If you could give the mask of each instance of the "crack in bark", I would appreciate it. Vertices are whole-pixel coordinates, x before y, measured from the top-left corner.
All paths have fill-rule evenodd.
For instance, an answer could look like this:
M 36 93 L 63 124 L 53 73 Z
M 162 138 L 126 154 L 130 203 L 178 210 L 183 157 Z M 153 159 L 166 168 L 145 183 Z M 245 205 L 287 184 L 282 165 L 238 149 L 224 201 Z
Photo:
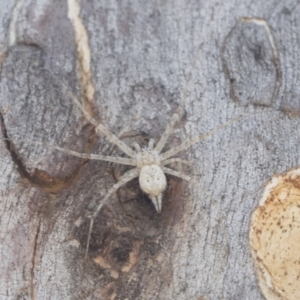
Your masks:
M 77 0 L 68 0 L 68 18 L 70 19 L 74 32 L 75 36 L 75 40 L 77 52 L 77 75 L 79 82 L 84 106 L 88 113 L 93 116 L 93 109 L 92 104 L 94 99 L 95 89 L 91 81 L 91 70 L 90 66 L 91 56 L 91 51 L 89 45 L 89 38 L 85 27 L 83 21 L 80 16 L 80 11 L 81 7 Z
M 35 236 L 34 240 L 32 260 L 30 275 L 31 275 L 30 282 L 30 296 L 32 300 L 35 300 L 36 298 L 36 294 L 34 280 L 34 272 L 36 265 L 35 261 L 36 261 L 37 246 L 40 232 L 41 226 L 41 219 L 39 219 L 39 221 Z

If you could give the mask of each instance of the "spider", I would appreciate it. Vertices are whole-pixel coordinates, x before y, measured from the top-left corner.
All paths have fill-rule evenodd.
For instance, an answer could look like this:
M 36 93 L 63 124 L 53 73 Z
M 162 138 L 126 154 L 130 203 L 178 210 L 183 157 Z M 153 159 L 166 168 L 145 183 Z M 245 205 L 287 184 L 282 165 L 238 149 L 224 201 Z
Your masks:
M 165 166 L 175 162 L 193 166 L 190 162 L 179 158 L 172 158 L 174 155 L 207 138 L 233 122 L 243 117 L 243 115 L 239 115 L 205 134 L 189 139 L 178 146 L 163 153 L 162 151 L 174 127 L 182 112 L 184 104 L 184 100 L 181 101 L 179 106 L 171 118 L 164 132 L 156 145 L 154 139 L 150 139 L 147 147 L 142 148 L 138 143 L 134 142 L 132 148 L 127 145 L 100 123 L 99 123 L 90 115 L 79 101 L 70 91 L 65 84 L 61 82 L 74 102 L 82 112 L 86 118 L 95 128 L 97 134 L 104 134 L 109 141 L 119 147 L 129 158 L 124 157 L 104 156 L 106 155 L 81 153 L 71 150 L 65 149 L 55 145 L 34 141 L 25 140 L 28 142 L 45 146 L 64 153 L 82 158 L 105 161 L 126 165 L 135 167 L 128 171 L 120 177 L 119 181 L 111 187 L 91 217 L 85 253 L 85 259 L 87 258 L 94 221 L 100 210 L 114 192 L 123 185 L 135 178 L 139 177 L 139 183 L 140 187 L 150 198 L 157 212 L 160 213 L 162 206 L 162 195 L 167 186 L 166 174 L 181 178 L 185 180 L 190 181 L 192 177 Z

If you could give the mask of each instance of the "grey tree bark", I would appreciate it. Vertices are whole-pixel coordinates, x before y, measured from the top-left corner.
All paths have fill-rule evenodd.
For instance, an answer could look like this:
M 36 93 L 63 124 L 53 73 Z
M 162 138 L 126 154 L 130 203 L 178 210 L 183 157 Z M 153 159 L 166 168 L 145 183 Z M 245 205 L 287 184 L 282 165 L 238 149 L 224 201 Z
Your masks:
M 300 8 L 296 1 L 123 1 L 98 1 L 2 0 L 0 12 L 0 81 L 1 140 L 0 145 L 0 214 L 0 299 L 218 299 L 263 299 L 257 283 L 248 240 L 249 221 L 265 183 L 276 173 L 284 172 L 300 164 L 300 122 L 299 53 L 300 27 L 299 20 Z M 140 191 L 137 179 L 122 187 L 100 213 L 95 223 L 88 260 L 84 262 L 89 217 L 109 189 L 128 168 L 99 161 L 85 161 L 20 139 L 42 141 L 80 152 L 123 155 L 102 136 L 97 136 L 70 98 L 67 89 L 76 95 L 95 118 L 130 145 L 134 140 L 146 146 L 149 137 L 158 140 L 186 90 L 185 112 L 167 146 L 169 150 L 190 137 L 201 134 L 238 115 L 252 113 L 179 155 L 192 162 L 197 172 L 194 184 L 169 176 L 161 214 L 157 214 L 149 199 Z M 191 72 L 191 82 L 186 83 Z

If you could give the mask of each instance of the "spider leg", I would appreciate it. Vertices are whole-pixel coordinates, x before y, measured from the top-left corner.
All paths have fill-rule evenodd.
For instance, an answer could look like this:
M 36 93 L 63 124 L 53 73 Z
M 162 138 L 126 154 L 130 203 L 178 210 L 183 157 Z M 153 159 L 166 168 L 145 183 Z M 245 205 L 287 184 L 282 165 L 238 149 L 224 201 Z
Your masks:
M 86 259 L 88 254 L 91 235 L 92 230 L 94 222 L 95 219 L 102 207 L 107 201 L 109 198 L 117 189 L 131 180 L 139 176 L 140 170 L 136 168 L 133 169 L 128 171 L 123 175 L 121 177 L 119 181 L 112 186 L 101 202 L 92 216 L 90 223 L 88 234 L 87 244 L 86 246 L 85 259 Z
M 192 169 L 194 174 L 198 173 L 197 172 L 197 171 L 194 165 L 190 162 L 189 161 L 178 158 L 171 158 L 166 160 L 160 163 L 162 164 L 160 165 L 164 166 L 168 164 L 174 163 L 174 162 L 182 164 L 186 164 L 187 165 Z
M 165 160 L 161 162 L 161 165 L 164 165 L 162 166 L 176 162 L 180 163 L 185 164 L 194 169 L 195 169 L 194 165 L 190 162 L 186 160 L 184 160 L 180 158 L 172 158 Z
M 161 160 L 164 161 L 168 159 L 169 157 L 173 156 L 179 152 L 187 149 L 194 144 L 199 142 L 211 136 L 219 131 L 224 128 L 228 126 L 234 122 L 241 119 L 245 115 L 240 115 L 234 118 L 233 118 L 214 129 L 205 134 L 198 136 L 195 137 L 190 139 L 178 146 L 160 155 Z
M 184 101 L 181 101 L 180 105 L 177 109 L 175 113 L 173 115 L 171 119 L 164 132 L 156 146 L 155 149 L 158 153 L 160 153 L 164 147 L 167 141 L 167 140 L 172 132 L 174 126 L 181 114 L 183 107 Z
M 176 177 L 182 178 L 183 179 L 189 181 L 191 180 L 191 177 L 181 173 L 172 169 L 162 166 L 161 169 L 162 169 L 164 173 L 172 175 Z
M 36 141 L 22 139 L 17 141 L 24 142 L 45 146 L 51 149 L 53 149 L 67 154 L 86 159 L 99 160 L 105 161 L 122 164 L 125 165 L 129 165 L 133 166 L 135 165 L 133 161 L 133 159 L 129 158 L 115 157 L 111 156 L 107 156 L 95 154 L 80 153 L 75 151 L 62 148 L 58 146 L 46 143 Z M 5 140 L 8 140 L 13 141 L 10 139 L 5 138 Z
M 135 152 L 123 142 L 116 136 L 100 123 L 97 122 L 87 111 L 84 107 L 75 96 L 68 88 L 65 83 L 61 81 L 53 74 L 49 71 L 54 78 L 61 83 L 73 101 L 78 107 L 82 112 L 86 118 L 91 124 L 95 126 L 95 129 L 98 134 L 99 130 L 101 132 L 105 135 L 110 142 L 115 144 L 116 145 L 125 153 L 130 157 L 134 157 L 135 156 Z
M 175 124 L 180 116 L 182 112 L 185 101 L 187 97 L 187 93 L 190 89 L 191 80 L 193 76 L 192 76 L 195 68 L 194 67 L 199 56 L 201 52 L 201 48 L 199 47 L 190 65 L 190 70 L 188 74 L 188 77 L 186 81 L 185 86 L 182 93 L 181 98 L 180 104 L 176 111 L 173 115 L 171 119 L 164 132 L 155 148 L 155 150 L 159 153 L 161 152 L 164 147 L 166 143 L 168 138 L 172 132 Z

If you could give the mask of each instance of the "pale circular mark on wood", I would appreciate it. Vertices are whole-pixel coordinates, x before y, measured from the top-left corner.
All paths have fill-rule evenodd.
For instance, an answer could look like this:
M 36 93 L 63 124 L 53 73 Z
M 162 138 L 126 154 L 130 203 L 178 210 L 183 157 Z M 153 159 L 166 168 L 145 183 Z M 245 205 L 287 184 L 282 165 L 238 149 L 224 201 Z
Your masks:
M 266 186 L 258 207 L 255 210 L 252 215 L 250 227 L 250 244 L 260 287 L 263 294 L 269 300 L 300 300 L 300 198 L 300 170 L 299 167 L 281 175 L 275 175 Z

